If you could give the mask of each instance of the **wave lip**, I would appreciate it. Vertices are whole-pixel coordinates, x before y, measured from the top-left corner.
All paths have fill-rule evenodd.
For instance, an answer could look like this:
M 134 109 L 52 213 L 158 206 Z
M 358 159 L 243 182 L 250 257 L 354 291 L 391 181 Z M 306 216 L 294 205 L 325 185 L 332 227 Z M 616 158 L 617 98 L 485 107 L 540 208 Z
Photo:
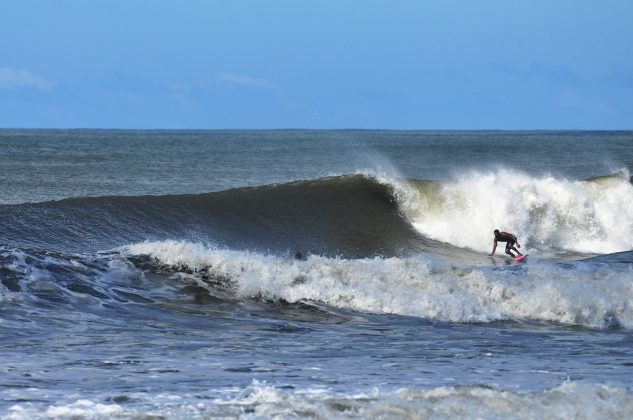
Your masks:
M 488 322 L 499 320 L 532 320 L 584 326 L 595 328 L 633 328 L 633 271 L 631 263 L 613 266 L 582 264 L 564 266 L 533 263 L 528 267 L 456 267 L 427 257 L 343 259 L 311 255 L 304 261 L 250 252 L 208 248 L 200 244 L 174 241 L 138 243 L 125 247 L 122 251 L 135 255 L 147 255 L 156 259 L 159 264 L 173 265 L 178 270 L 204 271 L 204 275 L 230 280 L 234 291 L 239 297 L 272 300 L 283 300 L 288 302 L 315 301 L 342 308 L 364 312 L 397 314 L 444 321 L 471 323 Z

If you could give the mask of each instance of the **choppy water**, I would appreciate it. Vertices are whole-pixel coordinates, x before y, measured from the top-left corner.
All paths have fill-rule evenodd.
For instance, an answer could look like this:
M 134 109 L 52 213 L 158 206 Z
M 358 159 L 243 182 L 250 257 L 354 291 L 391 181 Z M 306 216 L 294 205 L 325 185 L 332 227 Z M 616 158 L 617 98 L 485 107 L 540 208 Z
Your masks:
M 94 131 L 0 130 L 0 355 L 0 415 L 21 418 L 68 416 L 169 417 L 239 416 L 396 417 L 419 416 L 461 417 L 624 416 L 632 411 L 633 323 L 633 132 L 172 131 Z M 503 243 L 491 258 L 493 228 L 516 232 L 529 261 L 520 265 L 503 255 Z

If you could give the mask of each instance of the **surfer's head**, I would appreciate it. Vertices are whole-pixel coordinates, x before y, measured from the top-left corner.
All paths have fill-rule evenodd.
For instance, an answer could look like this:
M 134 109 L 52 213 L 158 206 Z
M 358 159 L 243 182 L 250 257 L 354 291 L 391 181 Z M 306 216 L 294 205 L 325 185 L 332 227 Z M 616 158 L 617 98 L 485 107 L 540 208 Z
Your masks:
M 498 229 L 495 229 L 493 233 L 494 233 L 495 236 L 498 236 L 500 232 Z

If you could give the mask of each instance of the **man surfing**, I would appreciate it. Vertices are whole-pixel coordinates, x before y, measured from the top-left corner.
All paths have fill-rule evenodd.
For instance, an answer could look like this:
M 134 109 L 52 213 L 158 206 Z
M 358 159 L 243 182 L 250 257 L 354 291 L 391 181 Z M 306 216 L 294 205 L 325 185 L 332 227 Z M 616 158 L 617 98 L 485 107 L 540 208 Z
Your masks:
M 490 256 L 494 255 L 497 246 L 497 242 L 506 242 L 505 253 L 509 255 L 513 258 L 524 255 L 519 252 L 517 248 L 520 248 L 517 237 L 513 234 L 506 232 L 501 232 L 495 228 L 494 233 L 494 239 L 492 252 Z M 515 251 L 519 255 L 515 256 L 511 251 Z

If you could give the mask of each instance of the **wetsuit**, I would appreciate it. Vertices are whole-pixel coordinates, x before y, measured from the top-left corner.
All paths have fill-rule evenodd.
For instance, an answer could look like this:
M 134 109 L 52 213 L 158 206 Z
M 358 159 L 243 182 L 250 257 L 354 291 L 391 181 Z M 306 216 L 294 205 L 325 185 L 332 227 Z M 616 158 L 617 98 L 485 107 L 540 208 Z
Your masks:
M 499 234 L 495 236 L 495 245 L 493 249 L 493 255 L 496 248 L 496 242 L 506 242 L 505 253 L 514 257 L 511 251 L 514 250 L 516 251 L 518 255 L 522 255 L 514 246 L 519 242 L 516 236 L 507 232 L 499 232 Z

